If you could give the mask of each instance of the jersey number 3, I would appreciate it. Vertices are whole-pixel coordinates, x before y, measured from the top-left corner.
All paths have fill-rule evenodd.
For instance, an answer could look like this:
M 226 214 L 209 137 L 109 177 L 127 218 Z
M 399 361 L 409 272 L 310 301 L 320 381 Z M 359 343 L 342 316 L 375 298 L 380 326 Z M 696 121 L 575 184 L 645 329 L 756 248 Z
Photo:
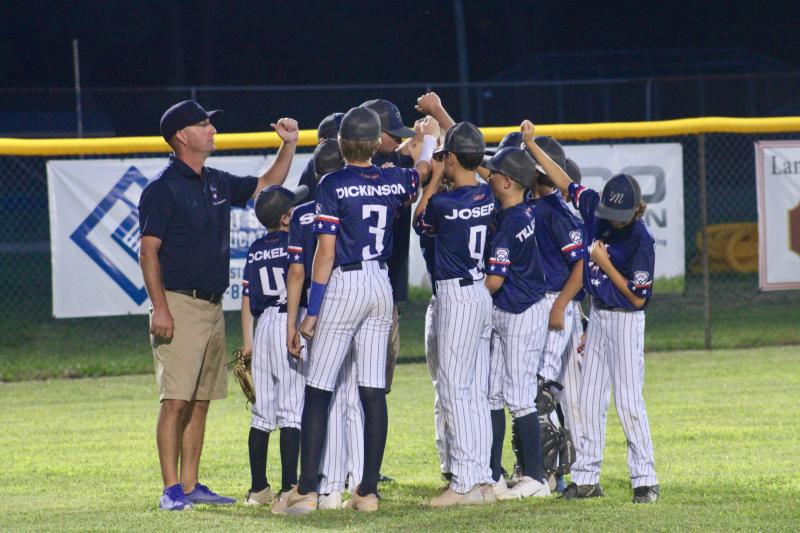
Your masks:
M 371 245 L 364 246 L 362 250 L 362 260 L 368 260 L 373 259 L 381 255 L 384 249 L 384 237 L 387 220 L 387 207 L 384 205 L 368 204 L 362 206 L 362 218 L 366 220 L 371 219 L 373 213 L 377 215 L 377 223 L 375 226 L 371 225 L 368 228 L 368 232 L 375 235 L 375 253 L 370 252 Z

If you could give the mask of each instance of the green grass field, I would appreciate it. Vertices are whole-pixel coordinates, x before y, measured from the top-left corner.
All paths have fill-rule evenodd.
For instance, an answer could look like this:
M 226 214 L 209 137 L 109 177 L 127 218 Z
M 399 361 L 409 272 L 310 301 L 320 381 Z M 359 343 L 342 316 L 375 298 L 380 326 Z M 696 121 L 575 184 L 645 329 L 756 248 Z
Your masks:
M 0 309 L 0 382 L 65 377 L 92 377 L 149 373 L 154 370 L 147 335 L 147 316 L 131 316 L 56 320 L 49 317 L 50 309 L 33 299 L 21 299 L 15 305 Z M 712 332 L 714 348 L 732 348 L 800 344 L 800 291 L 786 291 L 774 293 L 760 293 L 753 288 L 752 275 L 715 283 Z M 685 293 L 666 292 L 657 294 L 647 311 L 647 321 L 645 347 L 647 351 L 698 349 L 704 345 L 702 296 L 697 279 L 689 279 Z M 424 353 L 424 318 L 430 291 L 412 288 L 408 302 L 401 303 L 401 357 L 408 361 L 422 361 Z M 227 312 L 226 316 L 227 338 L 229 351 L 242 343 L 238 312 Z
M 663 499 L 653 506 L 633 506 L 627 473 L 624 441 L 616 416 L 611 413 L 603 479 L 607 498 L 579 503 L 558 500 L 507 502 L 474 508 L 435 511 L 424 504 L 440 487 L 433 434 L 432 389 L 425 365 L 409 364 L 398 367 L 395 389 L 389 397 L 390 432 L 383 470 L 397 481 L 382 486 L 383 504 L 379 514 L 365 516 L 343 511 L 319 513 L 299 519 L 284 518 L 240 505 L 226 508 L 201 508 L 188 513 L 162 513 L 155 509 L 160 490 L 160 478 L 153 434 L 157 403 L 152 375 L 0 384 L 0 531 L 215 530 L 262 530 L 313 529 L 449 531 L 485 530 L 620 531 L 797 531 L 800 527 L 800 465 L 800 422 L 796 397 L 800 386 L 800 347 L 790 347 L 708 352 L 695 351 L 648 354 L 645 394 L 653 435 Z M 203 480 L 222 493 L 242 497 L 249 482 L 246 442 L 250 417 L 243 398 L 232 381 L 229 399 L 215 403 L 210 414 L 202 471 Z M 270 448 L 270 479 L 279 480 L 277 441 Z M 506 445 L 506 464 L 512 463 Z

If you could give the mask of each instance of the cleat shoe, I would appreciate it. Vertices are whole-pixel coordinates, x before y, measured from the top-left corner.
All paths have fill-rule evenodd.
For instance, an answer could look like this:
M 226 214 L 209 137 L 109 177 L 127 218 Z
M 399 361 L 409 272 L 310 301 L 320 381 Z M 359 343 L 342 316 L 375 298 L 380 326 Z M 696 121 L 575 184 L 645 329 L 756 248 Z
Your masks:
M 160 499 L 159 510 L 177 511 L 190 510 L 194 507 L 183 492 L 182 485 L 179 483 L 164 489 L 163 493 Z
M 256 492 L 252 491 L 248 491 L 244 504 L 247 506 L 256 506 L 271 505 L 275 499 L 275 495 L 268 485 L 265 489 Z
M 279 493 L 274 499 L 271 508 L 272 513 L 277 515 L 286 514 L 286 503 L 289 491 Z
M 443 507 L 457 505 L 480 505 L 485 503 L 480 485 L 475 485 L 472 489 L 465 494 L 456 493 L 452 488 L 449 488 L 441 495 L 431 500 L 430 505 L 433 507 Z
M 379 473 L 378 478 L 378 482 L 383 483 L 390 483 L 395 481 L 394 478 L 385 475 L 381 473 Z
M 222 496 L 212 491 L 206 486 L 198 482 L 190 493 L 186 494 L 186 499 L 190 501 L 193 504 L 227 505 L 236 503 L 236 499 Z
M 569 500 L 574 499 L 584 499 L 586 498 L 601 497 L 605 495 L 599 483 L 598 484 L 578 485 L 574 483 L 570 483 L 566 488 L 563 495 L 565 499 Z
M 305 515 L 318 510 L 318 494 L 315 492 L 310 492 L 302 496 L 298 491 L 298 487 L 294 486 L 286 495 L 284 512 L 279 514 L 296 515 Z M 275 511 L 273 506 L 273 513 Z
M 556 477 L 556 484 L 555 491 L 559 494 L 563 494 L 566 488 L 566 484 L 564 480 L 564 475 L 560 475 Z
M 495 494 L 494 489 L 495 484 L 484 483 L 480 485 L 480 489 L 482 497 L 485 503 L 495 503 L 497 499 Z
M 340 510 L 342 507 L 342 500 L 343 502 L 342 492 L 335 491 L 328 494 L 320 494 L 318 501 L 318 510 Z
M 342 506 L 343 509 L 348 509 L 363 512 L 374 512 L 378 510 L 379 502 L 378 494 L 372 493 L 365 496 L 358 495 L 358 486 L 351 494 L 351 496 Z
M 508 478 L 507 485 L 510 488 L 517 484 L 523 476 L 522 471 L 519 465 L 515 464 L 512 475 Z
M 501 475 L 499 481 L 492 487 L 495 497 L 497 497 L 509 490 L 509 488 L 505 478 Z
M 509 489 L 504 493 L 497 496 L 497 500 L 505 500 L 518 499 L 530 497 L 549 497 L 551 493 L 548 485 L 532 478 L 524 475 L 514 487 Z
M 633 503 L 653 503 L 658 500 L 660 493 L 660 485 L 654 485 L 652 486 L 642 486 L 634 488 L 633 493 Z

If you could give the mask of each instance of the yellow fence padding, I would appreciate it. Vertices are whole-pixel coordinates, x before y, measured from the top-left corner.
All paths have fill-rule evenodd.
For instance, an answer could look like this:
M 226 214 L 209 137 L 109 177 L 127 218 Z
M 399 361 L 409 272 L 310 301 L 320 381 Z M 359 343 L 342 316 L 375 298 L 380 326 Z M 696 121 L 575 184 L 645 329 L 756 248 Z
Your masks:
M 775 133 L 800 131 L 800 117 L 741 118 L 723 117 L 703 117 L 660 121 L 576 124 L 539 125 L 536 129 L 537 135 L 550 135 L 562 141 L 583 141 L 595 139 L 614 139 L 675 136 L 705 133 Z M 140 153 L 169 153 L 169 147 L 160 136 L 146 137 L 130 137 L 67 139 L 34 139 L 0 138 L 0 155 L 35 156 L 90 155 L 97 154 L 106 155 Z M 221 133 L 216 136 L 218 150 L 278 148 L 281 139 L 273 132 L 255 133 Z M 481 128 L 488 143 L 497 143 L 506 134 L 519 128 L 517 124 L 510 126 Z M 301 130 L 299 145 L 309 147 L 317 143 L 316 130 Z

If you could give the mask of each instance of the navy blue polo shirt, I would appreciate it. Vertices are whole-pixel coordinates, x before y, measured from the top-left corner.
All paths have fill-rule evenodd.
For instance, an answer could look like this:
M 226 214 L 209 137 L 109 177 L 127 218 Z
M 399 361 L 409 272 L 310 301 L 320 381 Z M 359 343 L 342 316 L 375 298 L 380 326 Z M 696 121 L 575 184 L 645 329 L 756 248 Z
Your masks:
M 172 155 L 166 168 L 146 186 L 139 201 L 140 236 L 155 236 L 163 241 L 158 253 L 165 290 L 195 289 L 223 294 L 229 285 L 230 233 L 230 206 L 244 207 L 257 188 L 258 177 L 240 177 L 212 168 L 204 167 L 199 176 L 187 164 Z

